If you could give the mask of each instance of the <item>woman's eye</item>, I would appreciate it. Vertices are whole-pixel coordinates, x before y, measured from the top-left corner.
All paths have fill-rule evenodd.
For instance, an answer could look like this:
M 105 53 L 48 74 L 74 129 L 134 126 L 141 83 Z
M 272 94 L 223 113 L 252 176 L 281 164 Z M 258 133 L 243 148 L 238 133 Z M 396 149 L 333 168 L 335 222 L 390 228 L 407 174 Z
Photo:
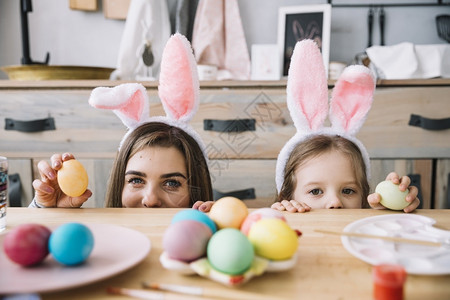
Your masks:
M 130 184 L 135 185 L 139 185 L 144 183 L 144 180 L 140 178 L 136 177 L 132 177 L 134 178 L 130 178 L 127 182 Z
M 356 193 L 353 189 L 347 188 L 346 188 L 342 190 L 342 193 L 348 195 L 350 195 Z
M 309 193 L 315 196 L 319 195 L 323 193 L 320 189 L 312 189 Z
M 167 188 L 175 189 L 180 187 L 181 186 L 181 182 L 180 181 L 171 179 L 172 180 L 168 180 L 164 182 L 164 186 L 169 187 Z

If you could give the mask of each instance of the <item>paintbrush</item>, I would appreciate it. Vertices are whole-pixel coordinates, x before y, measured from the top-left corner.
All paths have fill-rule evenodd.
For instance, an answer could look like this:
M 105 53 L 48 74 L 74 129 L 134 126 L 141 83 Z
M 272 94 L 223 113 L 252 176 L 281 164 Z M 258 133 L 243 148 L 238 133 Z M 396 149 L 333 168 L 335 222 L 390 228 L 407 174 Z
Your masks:
M 439 247 L 443 246 L 443 243 L 439 242 L 428 241 L 413 239 L 394 237 L 375 235 L 361 233 L 351 232 L 339 232 L 327 230 L 323 230 L 317 229 L 316 232 L 328 234 L 341 235 L 345 236 L 354 237 L 365 238 L 380 239 L 393 242 L 402 243 L 406 243 L 427 246 Z
M 232 298 L 237 299 L 257 300 L 272 299 L 275 297 L 267 296 L 262 294 L 258 294 L 241 291 L 230 289 L 227 290 L 210 288 L 206 288 L 195 286 L 189 286 L 173 284 L 169 284 L 151 283 L 143 282 L 141 287 L 151 289 L 169 291 L 186 295 L 193 295 L 212 298 L 228 299 Z M 277 297 L 277 299 L 282 299 L 284 298 Z
M 171 300 L 180 299 L 179 294 L 175 294 L 159 292 L 155 291 L 144 290 L 124 288 L 114 287 L 107 287 L 107 294 L 122 295 L 140 299 L 151 300 Z M 183 300 L 198 300 L 199 298 L 197 297 L 183 296 Z

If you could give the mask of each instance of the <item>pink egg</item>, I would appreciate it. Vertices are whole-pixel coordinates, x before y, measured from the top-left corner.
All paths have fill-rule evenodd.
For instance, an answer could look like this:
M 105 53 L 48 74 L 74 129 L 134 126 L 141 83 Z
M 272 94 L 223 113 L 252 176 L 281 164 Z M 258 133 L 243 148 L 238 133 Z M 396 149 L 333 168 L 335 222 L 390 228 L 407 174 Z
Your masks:
M 43 261 L 49 253 L 48 242 L 51 233 L 50 229 L 43 225 L 37 224 L 30 223 L 26 224 L 22 224 L 14 228 L 5 236 L 3 244 L 4 250 L 9 259 L 18 264 L 24 266 L 30 266 L 35 265 Z
M 206 255 L 207 244 L 212 235 L 211 229 L 203 223 L 192 220 L 182 220 L 170 225 L 165 232 L 163 238 L 163 248 L 171 258 L 186 262 L 190 262 Z
M 286 222 L 286 220 L 281 212 L 277 210 L 270 208 L 266 207 L 268 208 L 262 208 L 254 211 L 247 216 L 241 226 L 240 230 L 247 236 L 250 230 L 250 229 L 254 223 L 262 219 L 269 218 L 275 218 L 280 219 Z

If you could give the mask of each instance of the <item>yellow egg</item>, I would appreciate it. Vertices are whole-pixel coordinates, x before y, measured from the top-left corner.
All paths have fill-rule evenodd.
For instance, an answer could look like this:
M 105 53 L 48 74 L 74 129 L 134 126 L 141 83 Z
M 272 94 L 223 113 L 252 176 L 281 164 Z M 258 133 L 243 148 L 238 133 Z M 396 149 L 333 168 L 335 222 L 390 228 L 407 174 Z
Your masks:
M 248 214 L 248 209 L 244 202 L 237 198 L 233 197 L 223 197 L 215 202 L 210 211 L 209 216 L 216 224 L 219 229 L 232 227 L 233 228 L 239 229 L 242 223 Z
M 262 219 L 253 224 L 248 234 L 248 238 L 254 247 L 256 255 L 272 260 L 285 260 L 291 258 L 297 250 L 298 246 L 298 235 L 286 222 L 280 219 L 272 218 L 265 218 L 267 219 Z
M 73 159 L 63 162 L 62 168 L 58 171 L 57 176 L 58 183 L 62 191 L 67 195 L 73 197 L 77 197 L 81 195 L 86 191 L 88 184 L 88 176 L 86 171 L 82 164 L 78 161 Z

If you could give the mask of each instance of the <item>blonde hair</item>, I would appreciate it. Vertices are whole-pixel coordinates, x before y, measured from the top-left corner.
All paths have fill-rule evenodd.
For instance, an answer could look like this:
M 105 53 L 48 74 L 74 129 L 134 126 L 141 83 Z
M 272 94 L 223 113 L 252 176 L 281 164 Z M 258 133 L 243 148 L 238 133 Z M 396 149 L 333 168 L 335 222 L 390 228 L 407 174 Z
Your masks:
M 105 207 L 122 207 L 122 193 L 125 182 L 125 173 L 127 164 L 130 158 L 136 153 L 146 147 L 156 146 L 163 147 L 175 147 L 182 153 L 185 158 L 188 177 L 190 207 L 197 201 L 213 201 L 212 185 L 209 170 L 206 160 L 200 147 L 194 138 L 179 128 L 160 122 L 149 122 L 141 125 L 130 133 L 123 142 L 114 162 L 109 179 L 105 203 Z
M 369 193 L 369 185 L 366 173 L 366 166 L 362 155 L 358 147 L 349 140 L 340 136 L 317 135 L 308 139 L 297 145 L 290 155 L 284 171 L 284 181 L 276 200 L 279 201 L 286 199 L 293 199 L 293 195 L 296 187 L 297 179 L 296 181 L 295 171 L 303 164 L 307 161 L 324 153 L 333 150 L 339 152 L 348 157 L 354 171 L 358 186 L 361 190 L 362 196 L 361 203 L 361 207 L 369 207 L 367 200 Z

